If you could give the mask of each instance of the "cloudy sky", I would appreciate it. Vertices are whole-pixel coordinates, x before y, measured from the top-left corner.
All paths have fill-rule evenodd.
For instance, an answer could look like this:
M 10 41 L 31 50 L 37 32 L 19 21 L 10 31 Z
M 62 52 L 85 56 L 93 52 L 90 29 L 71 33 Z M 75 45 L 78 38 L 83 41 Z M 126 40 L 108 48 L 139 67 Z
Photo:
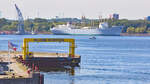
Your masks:
M 22 12 L 24 18 L 33 18 L 37 17 L 46 18 L 54 18 L 55 16 L 66 17 L 75 17 L 79 18 L 83 15 L 84 15 L 88 18 L 98 18 L 99 15 L 102 15 L 105 19 L 105 17 L 109 17 L 109 15 L 113 13 L 117 13 L 120 14 L 120 18 L 133 19 L 142 19 L 146 16 L 149 16 L 150 14 L 150 8 L 149 3 L 150 5 L 150 0 L 0 0 L 0 9 L 1 15 L 0 17 L 3 17 L 11 19 L 15 19 L 16 17 L 16 11 L 14 5 L 16 3 Z

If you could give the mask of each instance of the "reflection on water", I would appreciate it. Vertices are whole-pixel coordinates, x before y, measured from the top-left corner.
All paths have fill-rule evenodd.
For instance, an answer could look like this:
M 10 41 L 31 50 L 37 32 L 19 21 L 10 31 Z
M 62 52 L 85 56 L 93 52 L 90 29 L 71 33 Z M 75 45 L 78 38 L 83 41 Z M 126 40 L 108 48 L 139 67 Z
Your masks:
M 70 71 L 70 75 L 73 76 L 75 75 L 75 70 L 73 66 Z
M 55 72 L 64 72 L 68 74 L 70 75 L 68 76 L 74 76 L 75 74 L 75 67 L 74 67 L 64 68 L 57 67 L 56 69 L 56 67 L 54 68 L 43 70 L 40 71 L 43 72 L 48 72 L 46 73 Z M 79 68 L 79 67 L 76 67 L 76 68 L 80 69 Z
M 72 67 L 69 73 L 71 77 L 72 76 L 73 77 L 75 75 L 75 71 L 74 67 Z M 74 84 L 74 78 L 71 79 L 70 84 Z
M 67 68 L 63 69 L 64 70 L 63 72 L 62 69 L 63 68 L 59 69 L 62 71 L 59 71 L 60 70 L 47 72 L 45 72 L 47 73 L 43 72 L 45 75 L 45 84 L 58 84 L 62 83 L 65 84 L 63 83 L 68 84 L 75 84 L 75 78 L 74 78 L 76 74 L 75 73 L 75 67 L 70 67 L 72 68 L 66 69 Z M 79 67 L 76 67 L 76 69 L 79 69 Z M 56 76 L 59 75 L 58 77 Z
M 7 44 L 8 39 L 14 43 L 17 43 L 18 45 L 22 45 L 23 41 L 22 43 L 23 38 L 31 37 L 42 38 L 72 38 L 76 39 L 76 46 L 77 46 L 76 50 L 76 54 L 77 54 L 81 55 L 81 60 L 80 67 L 75 67 L 68 70 L 62 71 L 41 72 L 45 75 L 45 84 L 149 84 L 150 82 L 150 52 L 150 37 L 131 37 L 113 36 L 109 36 L 105 37 L 101 36 L 96 36 L 97 39 L 93 40 L 88 38 L 91 36 L 73 36 L 45 35 L 34 35 L 32 36 L 27 35 L 23 36 L 0 36 L 0 50 L 7 50 L 8 45 Z M 38 43 L 36 44 L 32 44 L 30 49 L 39 52 L 37 51 L 48 52 L 59 52 L 57 53 L 64 52 L 68 52 L 68 49 L 67 49 L 63 47 L 68 46 L 68 44 L 62 44 L 64 43 L 59 44 L 55 43 L 51 44 L 47 43 L 41 43 L 43 44 Z M 34 47 L 38 45 L 38 48 Z M 18 49 L 21 50 L 21 48 Z

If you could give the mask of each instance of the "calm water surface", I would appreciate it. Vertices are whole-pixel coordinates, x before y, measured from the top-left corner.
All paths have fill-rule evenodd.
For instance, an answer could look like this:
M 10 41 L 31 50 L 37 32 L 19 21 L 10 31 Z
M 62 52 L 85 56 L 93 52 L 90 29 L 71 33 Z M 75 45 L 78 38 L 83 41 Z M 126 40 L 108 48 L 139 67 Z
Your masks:
M 105 37 L 101 36 L 96 36 L 97 40 L 93 40 L 89 39 L 91 37 L 89 36 L 62 36 L 56 35 L 58 36 L 52 35 L 27 35 L 23 36 L 15 35 L 9 36 L 11 35 L 1 35 L 0 38 L 0 50 L 7 50 L 8 48 L 8 40 L 12 41 L 13 43 L 18 44 L 20 48 L 21 47 L 23 38 L 33 38 L 31 37 L 38 38 L 72 38 L 76 39 L 76 46 L 77 46 L 76 50 L 76 54 L 77 54 L 81 55 L 81 59 L 80 68 L 75 68 L 75 75 L 70 75 L 70 73 L 63 71 L 65 72 L 42 72 L 45 76 L 45 84 L 150 84 L 150 37 L 134 37 L 114 36 L 109 36 Z M 30 51 L 52 52 L 57 52 L 59 53 L 63 52 L 67 53 L 68 51 L 68 43 L 48 43 L 42 42 L 44 43 L 30 43 Z M 20 51 L 21 49 L 22 48 L 17 49 Z

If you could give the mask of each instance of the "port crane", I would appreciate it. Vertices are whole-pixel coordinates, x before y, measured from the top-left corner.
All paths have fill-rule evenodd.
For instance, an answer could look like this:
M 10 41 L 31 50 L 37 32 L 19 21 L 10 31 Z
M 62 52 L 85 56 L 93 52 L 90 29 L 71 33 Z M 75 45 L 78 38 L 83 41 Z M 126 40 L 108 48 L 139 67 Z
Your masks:
M 18 29 L 17 34 L 22 35 L 26 34 L 25 33 L 24 26 L 24 19 L 20 10 L 16 4 L 15 3 L 15 7 L 17 12 L 18 18 L 17 16 L 18 20 Z
M 24 38 L 23 42 L 23 46 L 22 49 L 23 47 L 22 51 L 23 55 L 23 60 L 25 60 L 33 56 L 33 52 L 29 52 L 29 42 L 69 42 L 70 46 L 69 44 L 69 57 L 73 58 L 75 55 L 75 40 L 74 39 L 70 39 L 64 38 L 66 39 L 58 38 Z

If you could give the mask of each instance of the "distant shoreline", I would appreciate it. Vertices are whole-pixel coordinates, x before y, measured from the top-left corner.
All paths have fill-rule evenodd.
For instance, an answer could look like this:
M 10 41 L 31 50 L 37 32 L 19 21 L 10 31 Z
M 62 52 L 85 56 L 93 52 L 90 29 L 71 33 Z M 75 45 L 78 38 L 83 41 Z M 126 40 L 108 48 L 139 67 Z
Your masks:
M 150 36 L 150 33 L 139 33 L 135 34 L 131 33 L 133 34 L 129 33 L 121 33 L 121 36 Z
M 150 36 L 150 33 L 121 33 L 120 36 Z M 38 32 L 39 33 L 33 34 L 33 35 L 54 35 L 51 32 Z M 4 33 L 4 34 L 0 34 L 0 35 L 16 35 L 16 34 L 14 34 L 14 32 L 6 31 L 10 33 Z M 30 35 L 30 34 L 29 35 Z M 32 34 L 31 34 L 32 35 Z

